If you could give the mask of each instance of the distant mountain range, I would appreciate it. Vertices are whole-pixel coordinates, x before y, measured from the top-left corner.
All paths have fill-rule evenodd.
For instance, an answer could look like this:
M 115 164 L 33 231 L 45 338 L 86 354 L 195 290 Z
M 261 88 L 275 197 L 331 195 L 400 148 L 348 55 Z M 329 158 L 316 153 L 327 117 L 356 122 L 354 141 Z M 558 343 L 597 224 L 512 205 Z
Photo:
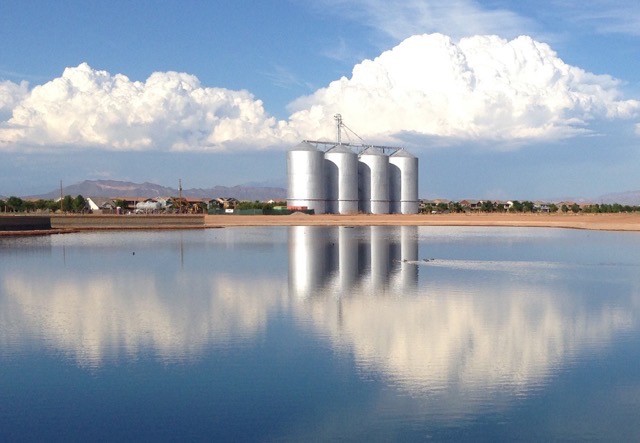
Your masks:
M 179 196 L 179 189 L 167 187 L 148 182 L 138 183 L 110 180 L 88 180 L 63 188 L 63 195 L 109 198 L 120 197 L 142 197 Z M 241 200 L 255 201 L 278 200 L 286 200 L 287 191 L 281 181 L 259 182 L 254 182 L 231 187 L 217 186 L 210 188 L 197 188 L 183 189 L 182 193 L 184 197 L 195 198 L 233 197 Z M 596 198 L 568 198 L 560 200 L 570 200 L 580 202 L 603 203 L 617 203 L 625 205 L 640 205 L 640 190 L 615 193 L 609 193 Z M 25 196 L 25 198 L 57 199 L 60 195 L 60 190 L 56 189 L 44 194 Z M 0 200 L 8 198 L 0 196 Z
M 150 198 L 164 196 L 178 196 L 180 192 L 175 188 L 167 187 L 148 182 L 137 183 L 109 180 L 88 180 L 62 188 L 63 195 L 109 198 L 124 197 L 146 197 Z M 204 198 L 233 197 L 237 199 L 251 201 L 286 200 L 286 189 L 280 187 L 239 185 L 231 187 L 217 186 L 210 188 L 191 188 L 182 190 L 182 196 L 189 198 Z M 44 194 L 28 196 L 24 198 L 56 199 L 60 197 L 60 188 Z
M 609 203 L 607 204 L 618 203 L 624 205 L 640 205 L 640 191 L 627 191 L 629 192 L 616 193 L 612 193 L 606 194 L 602 196 L 597 200 L 592 203 Z

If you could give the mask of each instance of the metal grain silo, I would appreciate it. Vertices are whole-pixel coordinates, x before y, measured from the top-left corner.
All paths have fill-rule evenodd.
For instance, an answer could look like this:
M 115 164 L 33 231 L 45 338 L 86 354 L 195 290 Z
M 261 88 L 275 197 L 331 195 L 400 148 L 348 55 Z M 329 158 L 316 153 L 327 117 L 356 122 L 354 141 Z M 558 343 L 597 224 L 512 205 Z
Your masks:
M 389 157 L 389 173 L 390 209 L 391 213 L 412 214 L 418 213 L 419 202 L 418 201 L 418 159 L 408 152 L 403 149 L 399 149 Z
M 358 172 L 358 177 L 360 192 L 359 196 L 360 210 L 367 213 L 378 214 L 385 214 L 389 213 L 389 183 L 388 179 L 389 157 L 380 150 L 373 147 L 369 147 L 362 152 L 359 157 Z
M 327 185 L 326 197 L 327 201 L 326 208 L 327 213 L 349 214 L 358 212 L 358 161 L 357 156 L 349 147 L 342 145 L 337 145 L 325 152 L 326 187 Z
M 309 209 L 314 209 L 316 214 L 321 214 L 325 213 L 325 202 L 326 198 L 324 161 L 324 153 L 307 142 L 303 142 L 289 150 L 287 158 L 288 193 L 287 202 L 288 206 L 305 206 Z

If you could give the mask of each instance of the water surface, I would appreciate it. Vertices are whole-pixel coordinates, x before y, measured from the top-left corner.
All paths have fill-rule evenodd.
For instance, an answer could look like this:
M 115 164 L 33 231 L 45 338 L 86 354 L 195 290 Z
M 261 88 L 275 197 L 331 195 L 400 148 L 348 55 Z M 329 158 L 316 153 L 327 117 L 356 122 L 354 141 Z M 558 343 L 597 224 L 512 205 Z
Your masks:
M 398 440 L 637 440 L 640 435 L 640 238 L 639 234 L 531 228 L 345 227 L 280 227 L 276 228 L 234 228 L 197 231 L 89 233 L 0 240 L 0 440 L 98 439 L 193 440 Z

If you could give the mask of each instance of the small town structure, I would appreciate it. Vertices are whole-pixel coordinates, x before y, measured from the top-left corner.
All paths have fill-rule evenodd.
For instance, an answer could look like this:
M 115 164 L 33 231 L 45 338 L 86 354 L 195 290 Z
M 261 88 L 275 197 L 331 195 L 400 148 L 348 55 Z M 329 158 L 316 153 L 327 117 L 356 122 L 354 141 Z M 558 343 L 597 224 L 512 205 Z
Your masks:
M 117 207 L 114 200 L 106 198 L 88 197 L 86 200 L 87 209 L 93 213 L 112 214 L 116 212 Z

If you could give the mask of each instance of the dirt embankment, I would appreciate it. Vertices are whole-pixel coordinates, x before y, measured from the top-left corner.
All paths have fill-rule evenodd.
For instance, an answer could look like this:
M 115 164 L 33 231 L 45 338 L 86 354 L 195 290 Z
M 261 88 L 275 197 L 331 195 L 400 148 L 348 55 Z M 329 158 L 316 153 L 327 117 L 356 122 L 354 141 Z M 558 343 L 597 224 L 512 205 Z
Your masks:
M 424 226 L 480 226 L 545 227 L 601 230 L 624 231 L 640 231 L 640 213 L 624 214 L 477 214 L 443 214 L 433 215 L 429 214 L 403 215 L 396 214 L 390 215 L 332 215 L 328 214 L 320 215 L 312 215 L 294 214 L 286 216 L 248 216 L 226 215 L 205 215 L 205 226 L 209 227 L 256 226 L 287 226 L 296 225 L 315 226 L 399 226 L 403 225 Z
M 11 216 L 1 216 L 0 223 L 5 222 L 0 227 L 0 235 L 28 235 L 97 230 L 105 230 L 200 229 L 204 228 L 246 226 L 399 226 L 403 225 L 424 226 L 467 226 L 544 227 L 620 231 L 640 231 L 640 214 L 498 214 L 378 215 L 313 215 L 295 214 L 283 216 L 241 215 L 55 215 L 43 217 Z
M 185 214 L 175 215 L 145 215 L 141 214 L 135 215 L 80 215 L 71 214 L 67 215 L 55 215 L 51 217 L 51 224 L 53 229 L 78 229 L 89 230 L 112 229 L 175 229 L 204 228 L 204 215 L 189 215 Z

